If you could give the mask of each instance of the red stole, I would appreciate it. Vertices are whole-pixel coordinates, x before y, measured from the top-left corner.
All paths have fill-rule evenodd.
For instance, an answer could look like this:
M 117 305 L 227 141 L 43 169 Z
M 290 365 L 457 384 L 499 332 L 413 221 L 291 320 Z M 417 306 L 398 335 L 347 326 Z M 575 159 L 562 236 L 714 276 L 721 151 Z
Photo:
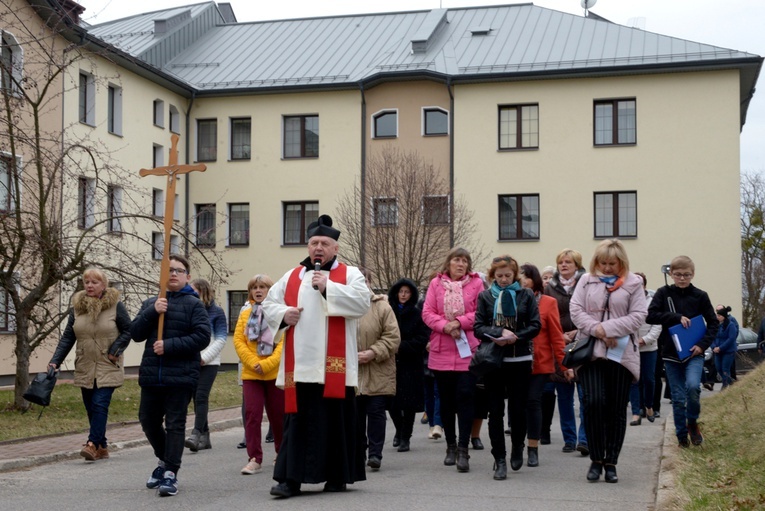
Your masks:
M 345 398 L 346 348 L 346 341 L 345 318 L 341 316 L 330 316 L 328 320 L 327 350 L 326 354 L 324 398 Z M 295 358 L 294 347 L 294 327 L 290 326 L 286 332 L 284 351 L 285 365 L 284 389 L 285 393 L 285 413 L 297 413 L 297 406 L 296 388 L 294 377 Z M 288 307 L 298 307 L 298 295 L 301 283 L 300 274 L 304 267 L 297 267 L 292 272 L 287 283 L 284 300 Z M 338 267 L 329 271 L 329 280 L 339 284 L 346 284 L 347 272 L 347 266 L 340 262 Z

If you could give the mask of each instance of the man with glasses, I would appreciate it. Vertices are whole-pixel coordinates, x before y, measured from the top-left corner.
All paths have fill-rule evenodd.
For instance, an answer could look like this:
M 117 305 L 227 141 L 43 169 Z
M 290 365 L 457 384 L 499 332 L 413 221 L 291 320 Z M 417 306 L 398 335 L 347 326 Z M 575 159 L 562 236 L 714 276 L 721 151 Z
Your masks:
M 671 391 L 675 428 L 679 446 L 685 448 L 691 444 L 700 446 L 704 439 L 697 423 L 700 413 L 700 388 L 703 371 L 704 353 L 714 340 L 718 329 L 717 316 L 707 293 L 693 286 L 691 282 L 695 274 L 695 265 L 688 256 L 677 256 L 670 262 L 670 275 L 675 284 L 661 287 L 655 294 L 649 307 L 646 323 L 651 324 L 661 324 L 663 328 L 659 338 L 668 384 Z M 670 327 L 680 324 L 685 328 L 689 327 L 692 319 L 701 315 L 706 323 L 706 330 L 702 338 L 692 346 L 690 358 L 680 359 L 674 343 L 668 331 Z
M 160 496 L 174 496 L 178 491 L 177 476 L 184 448 L 187 410 L 200 373 L 200 353 L 209 343 L 211 334 L 208 316 L 203 303 L 189 284 L 190 276 L 188 259 L 178 255 L 169 255 L 170 265 L 166 298 L 153 297 L 143 302 L 141 309 L 131 325 L 131 336 L 137 342 L 146 342 L 139 370 L 139 383 L 141 390 L 139 417 L 143 430 L 159 461 L 145 485 L 151 489 L 157 488 Z M 161 313 L 164 317 L 162 340 L 158 338 L 158 324 Z

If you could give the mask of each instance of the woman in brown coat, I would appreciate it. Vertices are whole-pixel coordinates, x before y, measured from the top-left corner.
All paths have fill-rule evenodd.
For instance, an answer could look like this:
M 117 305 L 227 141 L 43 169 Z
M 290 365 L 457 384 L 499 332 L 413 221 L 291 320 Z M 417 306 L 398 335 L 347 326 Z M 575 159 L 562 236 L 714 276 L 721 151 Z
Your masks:
M 124 378 L 122 354 L 130 341 L 130 330 L 131 320 L 125 307 L 121 301 L 119 291 L 108 287 L 108 280 L 104 272 L 96 268 L 89 268 L 83 274 L 84 290 L 75 293 L 67 325 L 49 365 L 57 370 L 76 343 L 76 356 L 74 364 L 74 384 L 81 388 L 83 402 L 87 412 L 90 428 L 88 439 L 80 453 L 88 461 L 108 458 L 106 427 L 110 402 L 115 388 L 122 385 Z

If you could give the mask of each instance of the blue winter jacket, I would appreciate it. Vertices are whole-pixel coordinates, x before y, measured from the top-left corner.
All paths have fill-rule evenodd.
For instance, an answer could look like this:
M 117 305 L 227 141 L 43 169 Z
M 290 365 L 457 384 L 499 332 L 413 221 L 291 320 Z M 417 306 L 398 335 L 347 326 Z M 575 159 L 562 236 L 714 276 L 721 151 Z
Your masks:
M 734 353 L 737 351 L 737 339 L 739 332 L 739 326 L 736 319 L 732 316 L 728 316 L 720 325 L 715 341 L 711 345 L 712 349 L 719 346 L 721 354 Z

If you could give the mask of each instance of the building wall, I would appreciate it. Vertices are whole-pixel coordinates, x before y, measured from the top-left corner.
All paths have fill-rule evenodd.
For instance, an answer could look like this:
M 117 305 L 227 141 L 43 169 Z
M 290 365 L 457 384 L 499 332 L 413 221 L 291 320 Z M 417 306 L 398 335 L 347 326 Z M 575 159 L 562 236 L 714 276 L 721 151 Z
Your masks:
M 674 256 L 684 254 L 695 260 L 697 270 L 694 284 L 709 292 L 713 303 L 726 303 L 741 311 L 739 212 L 739 87 L 737 71 L 714 72 L 465 85 L 455 86 L 455 166 L 456 194 L 464 194 L 480 220 L 478 236 L 486 243 L 491 257 L 505 252 L 541 267 L 554 263 L 556 254 L 566 246 L 582 252 L 586 267 L 599 240 L 595 239 L 593 225 L 593 191 L 637 191 L 638 237 L 624 240 L 633 270 L 645 272 L 651 289 L 664 284 L 659 268 Z M 633 146 L 595 147 L 593 143 L 593 100 L 612 98 L 637 98 L 637 143 Z M 540 198 L 540 240 L 534 241 L 498 242 L 498 194 L 538 193 Z M 497 104 L 539 103 L 540 139 L 538 150 L 497 151 Z M 478 268 L 487 266 L 489 260 L 479 262 Z

